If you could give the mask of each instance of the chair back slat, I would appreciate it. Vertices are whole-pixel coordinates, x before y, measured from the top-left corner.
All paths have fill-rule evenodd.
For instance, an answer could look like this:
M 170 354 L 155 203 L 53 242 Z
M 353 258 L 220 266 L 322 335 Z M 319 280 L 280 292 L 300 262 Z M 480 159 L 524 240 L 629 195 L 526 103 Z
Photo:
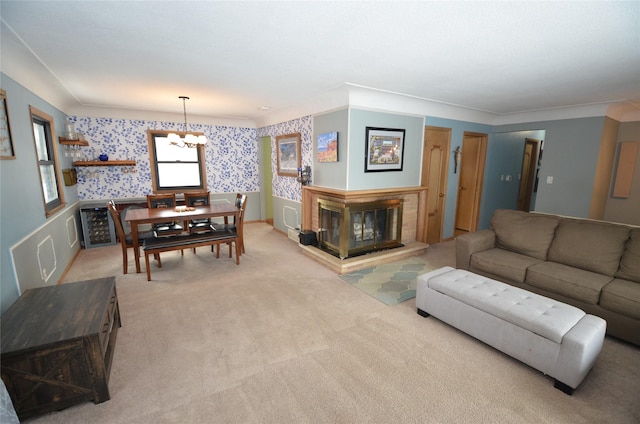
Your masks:
M 175 208 L 176 204 L 176 198 L 175 193 L 163 193 L 161 194 L 155 194 L 147 195 L 147 200 L 148 208 L 152 209 L 155 208 Z M 171 234 L 180 234 L 184 228 L 175 221 L 171 221 L 169 222 L 164 222 L 154 223 L 153 226 L 154 231 L 156 231 L 156 235 L 161 236 Z
M 172 208 L 176 206 L 176 198 L 175 193 L 170 193 L 164 194 L 155 194 L 147 195 L 147 200 L 148 208 Z
M 115 225 L 119 240 L 123 243 L 125 242 L 126 238 L 120 214 L 115 204 L 114 200 L 109 200 L 107 204 L 108 209 L 112 216 Z
M 238 220 L 236 220 L 234 216 L 234 223 L 238 225 L 239 225 L 243 218 L 244 212 L 246 208 L 247 196 L 243 194 L 239 193 L 238 193 L 236 197 L 235 205 L 237 209 L 240 209 L 238 216 Z
M 186 206 L 201 206 L 210 204 L 210 191 L 204 192 L 185 192 L 184 194 L 185 202 Z

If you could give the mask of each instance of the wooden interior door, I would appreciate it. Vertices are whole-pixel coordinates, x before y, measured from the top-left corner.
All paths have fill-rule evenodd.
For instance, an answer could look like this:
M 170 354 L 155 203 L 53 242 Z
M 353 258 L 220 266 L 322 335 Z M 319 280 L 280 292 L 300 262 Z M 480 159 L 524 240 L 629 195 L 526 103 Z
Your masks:
M 427 211 L 427 237 L 426 242 L 429 244 L 435 244 L 442 241 L 442 234 L 444 219 L 445 194 L 446 192 L 451 133 L 451 129 L 447 128 L 433 127 L 426 127 L 425 130 L 423 156 L 423 167 L 422 172 L 421 185 L 429 188 L 428 192 Z
M 458 165 L 460 174 L 458 186 L 458 195 L 456 207 L 456 214 L 454 235 L 476 231 L 479 217 L 479 209 L 481 197 L 488 138 L 487 134 L 478 134 L 465 132 L 462 147 L 462 158 Z
M 530 139 L 526 138 L 525 141 L 525 148 L 523 157 L 517 208 L 519 210 L 529 212 L 531 204 L 531 197 L 532 197 L 537 159 L 539 140 Z

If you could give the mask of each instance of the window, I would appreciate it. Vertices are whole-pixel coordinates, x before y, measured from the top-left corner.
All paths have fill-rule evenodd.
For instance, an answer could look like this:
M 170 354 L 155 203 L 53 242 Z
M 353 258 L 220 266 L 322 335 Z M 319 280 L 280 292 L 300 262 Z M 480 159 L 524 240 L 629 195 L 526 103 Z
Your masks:
M 180 147 L 170 144 L 167 138 L 169 131 L 148 130 L 149 146 L 153 189 L 154 193 L 165 192 L 177 192 L 201 190 L 206 190 L 206 172 L 203 145 L 196 148 Z M 182 137 L 187 133 L 176 132 Z
M 42 186 L 45 211 L 45 215 L 48 217 L 64 207 L 64 195 L 60 188 L 60 183 L 58 164 L 57 151 L 55 150 L 53 141 L 55 136 L 55 131 L 53 122 L 53 118 L 49 115 L 31 106 L 30 111 L 36 150 L 37 154 L 38 168 Z

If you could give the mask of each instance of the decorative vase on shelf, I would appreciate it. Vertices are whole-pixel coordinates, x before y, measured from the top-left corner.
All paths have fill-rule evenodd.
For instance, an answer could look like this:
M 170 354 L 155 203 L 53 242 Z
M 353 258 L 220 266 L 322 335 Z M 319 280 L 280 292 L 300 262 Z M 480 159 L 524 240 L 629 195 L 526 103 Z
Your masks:
M 100 154 L 99 156 L 99 160 L 102 161 L 108 161 L 108 155 L 106 154 Z

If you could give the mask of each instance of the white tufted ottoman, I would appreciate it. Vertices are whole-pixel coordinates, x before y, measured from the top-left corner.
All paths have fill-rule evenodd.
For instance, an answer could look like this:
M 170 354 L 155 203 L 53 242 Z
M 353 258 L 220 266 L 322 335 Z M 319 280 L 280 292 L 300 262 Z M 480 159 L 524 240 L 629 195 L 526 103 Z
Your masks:
M 431 315 L 554 378 L 555 387 L 571 395 L 593 366 L 602 348 L 606 327 L 606 322 L 575 307 L 467 271 L 444 267 L 417 277 L 416 304 L 418 313 L 423 316 Z

